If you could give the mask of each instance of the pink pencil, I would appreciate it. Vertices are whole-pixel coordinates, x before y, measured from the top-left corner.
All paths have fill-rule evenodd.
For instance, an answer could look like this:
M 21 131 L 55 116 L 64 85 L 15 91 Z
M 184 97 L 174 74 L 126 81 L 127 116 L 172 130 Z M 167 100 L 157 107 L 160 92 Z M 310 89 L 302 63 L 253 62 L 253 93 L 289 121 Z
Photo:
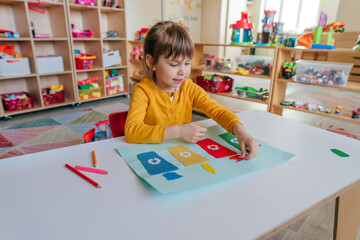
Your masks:
M 101 174 L 105 175 L 108 174 L 108 171 L 95 168 L 93 168 L 82 166 L 75 166 L 75 169 L 82 171 L 90 172 L 94 173 Z

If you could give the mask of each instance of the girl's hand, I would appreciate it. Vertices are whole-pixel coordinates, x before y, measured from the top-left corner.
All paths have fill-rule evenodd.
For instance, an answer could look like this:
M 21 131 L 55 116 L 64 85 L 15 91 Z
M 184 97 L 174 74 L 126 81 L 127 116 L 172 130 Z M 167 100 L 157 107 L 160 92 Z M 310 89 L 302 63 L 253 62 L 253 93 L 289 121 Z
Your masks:
M 188 124 L 177 125 L 169 126 L 166 128 L 165 133 L 164 140 L 176 138 L 181 138 L 186 141 L 192 143 L 194 143 L 198 141 L 205 136 L 206 130 L 208 129 L 192 123 L 188 123 Z
M 179 125 L 180 129 L 179 130 L 179 134 L 182 139 L 188 142 L 193 143 L 194 143 L 200 140 L 204 137 L 207 130 L 208 129 L 195 124 L 190 123 L 188 124 Z
M 259 143 L 247 133 L 245 129 L 241 124 L 237 123 L 233 126 L 233 127 L 232 131 L 234 135 L 236 135 L 238 140 L 241 152 L 241 158 L 245 157 L 246 153 L 246 148 L 249 147 L 249 151 L 246 157 L 248 160 L 254 157 L 258 154 L 259 148 Z

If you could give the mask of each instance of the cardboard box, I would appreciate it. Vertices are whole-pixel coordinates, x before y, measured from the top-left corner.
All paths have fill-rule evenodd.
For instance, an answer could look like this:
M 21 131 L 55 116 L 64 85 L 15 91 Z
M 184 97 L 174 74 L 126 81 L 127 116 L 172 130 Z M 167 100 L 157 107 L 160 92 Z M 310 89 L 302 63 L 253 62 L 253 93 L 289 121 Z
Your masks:
M 36 57 L 37 69 L 39 74 L 52 73 L 59 72 L 63 72 L 64 70 L 63 60 L 62 56 L 48 56 L 44 57 Z
M 104 67 L 108 67 L 112 66 L 119 65 L 121 64 L 121 60 L 118 49 L 113 51 L 109 51 L 105 53 L 103 53 L 103 59 Z
M 25 75 L 30 74 L 30 69 L 29 62 L 28 58 L 15 58 L 13 59 L 0 59 L 0 76 L 12 76 Z

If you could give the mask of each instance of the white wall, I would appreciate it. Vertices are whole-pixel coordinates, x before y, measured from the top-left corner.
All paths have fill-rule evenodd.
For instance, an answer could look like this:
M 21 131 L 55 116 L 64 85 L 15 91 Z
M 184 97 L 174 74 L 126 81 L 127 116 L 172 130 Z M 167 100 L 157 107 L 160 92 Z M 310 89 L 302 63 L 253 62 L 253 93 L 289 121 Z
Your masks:
M 339 21 L 345 22 L 345 31 L 348 32 L 360 32 L 360 0 L 340 0 L 340 3 L 338 11 L 336 20 Z
M 136 32 L 143 28 L 149 28 L 157 22 L 161 20 L 161 0 L 125 0 L 126 20 L 127 40 L 135 40 L 135 36 Z

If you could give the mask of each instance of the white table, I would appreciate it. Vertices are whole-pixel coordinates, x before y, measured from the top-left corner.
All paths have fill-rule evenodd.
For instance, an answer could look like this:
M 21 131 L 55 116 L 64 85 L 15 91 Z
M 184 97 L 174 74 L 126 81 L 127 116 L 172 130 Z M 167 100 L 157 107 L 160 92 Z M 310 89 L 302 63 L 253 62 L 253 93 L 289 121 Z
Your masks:
M 164 195 L 159 193 L 140 180 L 115 151 L 117 147 L 126 145 L 123 138 L 116 138 L 93 143 L 79 145 L 0 160 L 0 239 L 8 240 L 71 239 L 127 239 L 180 239 L 237 239 L 242 240 L 260 238 L 265 238 L 321 204 L 338 196 L 357 184 L 360 178 L 360 141 L 349 138 L 262 111 L 251 111 L 238 114 L 246 127 L 254 137 L 286 151 L 296 154 L 293 159 L 276 167 L 208 187 L 175 194 Z M 109 170 L 109 175 L 86 174 L 103 186 L 99 190 L 67 169 L 63 164 L 92 166 L 91 150 L 97 151 L 98 168 Z M 340 158 L 331 152 L 330 148 L 337 148 L 349 154 L 349 158 Z M 199 122 L 204 126 L 210 126 L 215 123 L 211 120 Z

